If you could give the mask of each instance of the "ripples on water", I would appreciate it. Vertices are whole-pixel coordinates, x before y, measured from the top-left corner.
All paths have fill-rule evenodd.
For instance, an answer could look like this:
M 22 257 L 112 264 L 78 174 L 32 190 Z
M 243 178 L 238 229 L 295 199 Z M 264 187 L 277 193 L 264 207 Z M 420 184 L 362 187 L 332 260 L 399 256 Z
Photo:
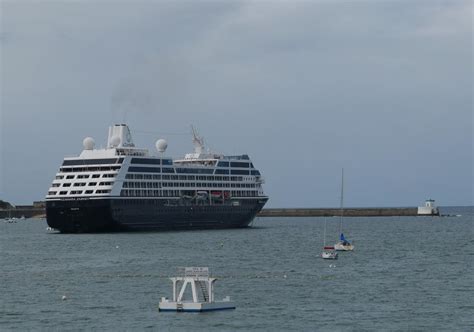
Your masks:
M 474 258 L 472 209 L 454 209 L 444 213 L 462 213 L 462 217 L 423 217 L 345 218 L 345 235 L 355 242 L 356 250 L 351 253 L 342 253 L 336 262 L 318 259 L 322 246 L 323 218 L 259 218 L 252 229 L 151 233 L 89 234 L 69 235 L 47 233 L 45 220 L 27 220 L 12 224 L 0 223 L 1 273 L 0 330 L 75 330 L 79 329 L 110 330 L 313 330 L 474 330 L 472 262 Z M 161 296 L 171 296 L 171 282 L 166 278 L 175 275 L 177 266 L 208 266 L 219 279 L 216 286 L 216 299 L 229 295 L 237 305 L 237 310 L 206 313 L 158 313 L 157 306 Z M 329 243 L 337 239 L 338 218 L 327 218 Z

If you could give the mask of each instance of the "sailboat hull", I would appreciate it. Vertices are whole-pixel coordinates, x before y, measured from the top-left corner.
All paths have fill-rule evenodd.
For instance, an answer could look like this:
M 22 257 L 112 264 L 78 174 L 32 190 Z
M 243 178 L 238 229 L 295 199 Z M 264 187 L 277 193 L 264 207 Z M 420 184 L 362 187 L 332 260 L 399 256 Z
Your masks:
M 338 251 L 353 251 L 354 247 L 352 244 L 348 244 L 338 243 L 334 245 L 335 250 Z
M 331 259 L 333 260 L 338 258 L 338 254 L 335 252 L 330 252 L 324 251 L 323 253 L 322 251 L 321 257 L 324 259 Z

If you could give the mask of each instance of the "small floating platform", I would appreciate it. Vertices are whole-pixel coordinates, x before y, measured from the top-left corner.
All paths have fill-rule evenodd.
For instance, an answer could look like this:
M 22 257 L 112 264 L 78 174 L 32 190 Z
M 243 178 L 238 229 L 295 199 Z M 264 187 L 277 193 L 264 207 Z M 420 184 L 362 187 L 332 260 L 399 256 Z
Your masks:
M 178 269 L 181 276 L 169 278 L 173 284 L 173 296 L 172 300 L 162 296 L 159 306 L 159 311 L 192 312 L 200 312 L 222 310 L 235 309 L 235 305 L 231 301 L 229 295 L 220 301 L 215 301 L 214 296 L 214 284 L 217 279 L 210 277 L 208 267 L 186 267 Z M 185 293 L 190 286 L 191 294 L 191 298 L 185 298 Z

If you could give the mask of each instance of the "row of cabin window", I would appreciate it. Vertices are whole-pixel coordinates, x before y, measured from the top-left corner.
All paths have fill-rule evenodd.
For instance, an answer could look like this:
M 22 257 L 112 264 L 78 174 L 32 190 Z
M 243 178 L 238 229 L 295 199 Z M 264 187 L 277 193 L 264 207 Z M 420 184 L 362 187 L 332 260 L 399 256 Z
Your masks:
M 156 173 L 175 173 L 175 172 L 174 168 L 168 168 L 162 167 L 164 168 L 156 167 L 144 167 L 134 166 L 130 166 L 128 169 L 129 172 L 137 172 Z
M 217 165 L 219 167 L 229 167 L 230 164 L 230 167 L 247 168 L 253 168 L 254 167 L 252 163 L 244 162 L 235 162 L 223 161 L 219 161 Z
M 212 168 L 179 168 L 177 167 L 176 169 L 176 173 L 198 174 L 212 174 L 214 173 L 214 169 Z
M 213 174 L 215 169 L 211 168 L 182 168 L 178 167 L 175 169 L 171 168 L 147 167 L 142 167 L 132 166 L 127 170 L 130 172 L 135 172 L 158 173 L 175 173 L 176 169 L 176 173 L 199 174 Z M 231 170 L 231 174 L 247 174 L 250 172 L 247 170 Z M 225 171 L 223 172 L 215 172 L 222 174 L 229 174 L 229 170 L 217 170 L 220 171 Z
M 180 196 L 180 190 L 144 190 L 122 189 L 120 196 L 131 197 L 175 197 Z M 231 191 L 231 196 L 236 197 L 258 197 L 258 191 Z
M 220 183 L 216 182 L 212 183 L 186 183 L 182 182 L 178 183 L 173 183 L 163 182 L 162 185 L 164 187 L 186 187 L 193 188 L 191 187 L 206 188 L 255 188 L 257 184 L 243 183 Z
M 257 197 L 258 195 L 258 191 L 231 191 L 231 195 L 234 197 Z
M 128 181 L 123 183 L 123 188 L 161 188 L 161 183 L 155 182 L 128 182 Z
M 131 197 L 175 197 L 179 196 L 179 190 L 121 190 L 121 192 L 120 196 Z
M 123 162 L 124 158 L 110 158 L 106 159 L 84 159 L 68 160 L 64 160 L 62 165 L 64 166 L 69 165 L 89 165 L 110 164 L 120 164 Z
M 123 183 L 123 188 L 150 188 L 173 187 L 188 187 L 211 188 L 231 188 L 229 187 L 238 188 L 257 188 L 258 186 L 254 183 L 235 183 L 231 184 L 227 183 L 188 183 L 180 182 L 171 183 L 165 182 L 161 183 L 155 182 L 133 182 L 127 181 Z
M 69 192 L 70 195 L 81 194 L 84 192 L 84 194 L 92 194 L 95 192 L 92 190 L 81 191 L 75 190 L 73 190 Z M 60 191 L 59 193 L 55 191 L 50 191 L 49 190 L 48 195 L 67 195 L 68 193 L 68 191 Z M 110 190 L 95 190 L 96 195 L 97 194 L 102 194 L 109 193 L 112 191 Z
M 241 175 L 260 175 L 259 171 L 257 170 L 251 170 L 249 174 L 249 170 L 239 170 L 231 169 L 230 172 L 226 169 L 217 169 L 215 172 L 215 174 L 222 174 Z
M 120 166 L 109 166 L 105 167 L 60 167 L 60 172 L 70 173 L 73 172 L 87 172 L 106 171 L 114 171 L 118 170 L 122 167 Z
M 87 179 L 91 177 L 92 178 L 99 178 L 101 175 L 101 174 L 79 174 L 78 176 L 77 174 L 77 179 Z M 112 178 L 116 177 L 116 176 L 115 172 L 114 174 L 107 173 L 109 174 L 103 174 L 102 173 L 102 178 Z M 76 175 L 68 175 L 67 174 L 66 179 L 72 179 L 76 178 Z M 66 177 L 63 175 L 58 175 L 54 178 L 57 179 L 63 179 Z
M 126 179 L 147 180 L 184 180 L 193 181 L 197 180 L 204 181 L 243 181 L 245 177 L 237 176 L 205 176 L 183 175 L 164 175 L 138 174 L 130 174 L 130 173 L 125 176 Z M 250 180 L 250 178 L 247 179 Z
M 71 187 L 71 184 L 73 184 L 74 187 L 80 187 L 88 185 L 89 186 L 96 186 L 97 184 L 97 182 L 91 182 L 87 183 L 83 182 L 78 182 L 78 183 L 64 183 L 63 182 L 62 187 Z M 99 186 L 113 185 L 113 182 L 101 182 L 100 181 Z M 53 182 L 52 187 L 58 187 L 61 185 L 58 183 L 54 183 Z
M 146 158 L 132 158 L 130 163 L 133 164 L 144 164 L 151 165 L 149 164 L 158 165 L 172 165 L 173 163 L 174 162 L 170 159 L 160 159 L 152 158 L 154 159 Z
M 130 166 L 128 169 L 129 172 L 152 173 L 175 173 L 175 170 L 172 168 L 146 167 L 142 167 Z M 228 174 L 235 175 L 260 175 L 259 170 L 254 170 L 244 169 L 246 170 L 238 169 L 216 169 L 214 174 L 219 174 L 228 175 Z M 213 168 L 207 169 L 209 168 L 180 168 L 176 167 L 176 173 L 197 174 L 213 174 L 214 170 Z

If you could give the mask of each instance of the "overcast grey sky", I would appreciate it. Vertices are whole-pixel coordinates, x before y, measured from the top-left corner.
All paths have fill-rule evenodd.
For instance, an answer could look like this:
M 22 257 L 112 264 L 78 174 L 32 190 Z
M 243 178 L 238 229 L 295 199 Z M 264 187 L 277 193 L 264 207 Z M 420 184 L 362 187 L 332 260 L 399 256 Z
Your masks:
M 129 123 L 137 145 L 152 148 L 156 138 L 168 139 L 168 156 L 179 157 L 192 149 L 189 125 L 194 124 L 214 151 L 229 154 L 248 153 L 266 178 L 265 190 L 270 197 L 268 207 L 323 207 L 339 205 L 340 172 L 343 166 L 346 174 L 345 197 L 347 206 L 415 206 L 432 197 L 441 205 L 473 205 L 473 1 L 369 1 L 50 1 L 1 1 L 1 95 L 1 161 L 0 198 L 18 204 L 26 204 L 43 199 L 63 157 L 80 153 L 84 136 L 93 136 L 99 145 L 105 145 L 108 126 L 116 122 Z

